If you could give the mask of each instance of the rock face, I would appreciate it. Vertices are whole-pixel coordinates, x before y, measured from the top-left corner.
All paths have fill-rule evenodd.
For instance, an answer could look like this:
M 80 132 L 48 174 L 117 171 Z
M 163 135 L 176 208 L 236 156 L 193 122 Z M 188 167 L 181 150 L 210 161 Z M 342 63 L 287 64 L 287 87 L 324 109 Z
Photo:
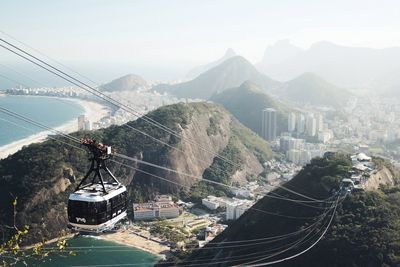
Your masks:
M 370 176 L 366 181 L 365 186 L 366 190 L 377 190 L 381 185 L 392 186 L 396 184 L 395 178 L 391 171 L 386 167 L 384 165 L 382 168 L 375 173 Z
M 177 132 L 176 136 L 147 123 L 144 118 L 128 123 L 129 127 L 125 126 L 113 126 L 109 128 L 92 132 L 92 137 L 116 148 L 118 153 L 170 168 L 179 172 L 201 177 L 215 162 L 217 153 L 234 150 L 233 160 L 240 162 L 240 166 L 230 170 L 230 179 L 241 183 L 245 182 L 249 174 L 256 176 L 263 171 L 262 162 L 272 156 L 269 146 L 254 133 L 239 123 L 233 116 L 220 106 L 203 103 L 192 104 L 177 104 L 160 108 L 148 114 L 150 118 Z M 13 155 L 0 161 L 0 225 L 12 224 L 12 200 L 18 196 L 17 219 L 19 225 L 30 224 L 32 233 L 30 242 L 57 236 L 67 226 L 66 207 L 68 196 L 75 188 L 89 167 L 88 154 L 83 150 L 78 150 L 54 140 L 48 140 L 43 143 L 30 145 Z M 174 193 L 198 183 L 200 180 L 115 157 L 116 162 L 108 162 L 109 167 L 115 175 L 128 189 L 130 204 L 136 194 L 146 198 L 158 193 Z M 171 181 L 167 182 L 132 169 L 125 166 L 131 166 Z M 166 144 L 161 144 L 138 132 L 142 131 L 162 141 Z M 78 138 L 83 137 L 85 133 L 74 133 Z
M 101 86 L 101 90 L 106 91 L 112 92 L 119 91 L 131 91 L 139 89 L 147 88 L 148 86 L 147 82 L 140 76 L 133 74 L 129 74 L 114 80 L 109 83 L 106 84 Z
M 166 159 L 165 163 L 159 160 L 158 164 L 164 164 L 183 173 L 201 177 L 206 169 L 210 167 L 216 158 L 216 154 L 220 154 L 228 145 L 236 147 L 239 152 L 235 157 L 239 158 L 242 163 L 240 168 L 236 169 L 232 176 L 234 180 L 240 183 L 245 182 L 248 175 L 258 176 L 263 170 L 262 163 L 256 155 L 255 148 L 252 142 L 256 141 L 265 159 L 272 155 L 267 144 L 253 132 L 246 128 L 236 120 L 233 116 L 220 106 L 202 103 L 196 103 L 186 107 L 191 115 L 187 123 L 179 126 L 180 132 L 184 139 L 180 139 L 176 145 L 176 149 L 170 149 L 161 157 Z M 145 188 L 151 189 L 148 194 L 176 192 L 180 188 L 175 185 L 141 173 L 136 173 L 134 177 L 135 185 L 153 185 Z M 185 187 L 191 186 L 199 181 L 193 178 L 183 175 L 138 165 L 139 167 L 147 169 L 159 176 L 166 178 Z M 151 161 L 152 155 L 145 155 L 143 160 Z

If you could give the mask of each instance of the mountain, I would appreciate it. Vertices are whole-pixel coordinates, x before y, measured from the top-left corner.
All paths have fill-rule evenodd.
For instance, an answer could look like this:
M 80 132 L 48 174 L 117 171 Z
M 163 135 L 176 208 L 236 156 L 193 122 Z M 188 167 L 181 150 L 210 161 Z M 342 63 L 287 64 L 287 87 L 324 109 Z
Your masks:
M 289 40 L 279 40 L 273 45 L 267 47 L 264 53 L 264 55 L 260 65 L 263 63 L 268 66 L 273 65 L 271 66 L 276 65 L 281 63 L 298 55 L 302 52 L 302 49 L 291 44 Z
M 318 106 L 324 106 L 339 107 L 344 106 L 349 99 L 352 95 L 351 93 L 344 89 L 338 87 L 326 81 L 317 75 L 310 73 L 304 73 L 298 77 L 283 84 L 279 91 L 279 96 L 284 99 L 298 103 L 305 104 L 309 103 L 310 104 Z
M 146 88 L 148 87 L 148 83 L 140 76 L 133 74 L 130 74 L 123 76 L 101 86 L 102 91 L 107 91 L 111 92 L 116 91 L 131 91 L 136 90 L 142 88 Z
M 219 59 L 215 61 L 204 65 L 198 66 L 190 70 L 186 76 L 187 79 L 191 79 L 195 78 L 201 74 L 218 65 L 230 58 L 236 56 L 236 52 L 231 48 L 228 48 L 225 53 L 224 56 Z
M 184 140 L 147 123 L 142 117 L 125 125 L 115 126 L 90 132 L 79 132 L 72 134 L 80 139 L 89 135 L 95 139 L 112 146 L 121 154 L 177 170 L 182 173 L 189 173 L 193 175 L 231 184 L 245 184 L 249 176 L 257 177 L 263 170 L 262 163 L 271 158 L 272 153 L 267 143 L 241 124 L 228 112 L 220 106 L 204 103 L 193 103 L 189 104 L 178 104 L 162 107 L 148 114 L 150 118 L 176 131 L 187 139 Z M 31 228 L 30 243 L 46 238 L 53 238 L 67 227 L 66 206 L 68 196 L 75 188 L 89 167 L 88 154 L 85 150 L 74 149 L 66 144 L 72 142 L 65 138 L 57 137 L 61 142 L 49 140 L 42 143 L 29 145 L 18 152 L 0 161 L 0 204 L 0 225 L 12 225 L 13 213 L 11 204 L 14 197 L 18 197 L 17 214 L 17 225 L 29 225 Z M 158 193 L 181 193 L 189 197 L 199 197 L 211 190 L 223 192 L 218 186 L 211 186 L 202 190 L 189 190 L 188 187 L 199 185 L 199 180 L 183 175 L 114 157 L 117 162 L 108 161 L 109 168 L 128 189 L 129 208 L 134 200 L 144 200 Z M 131 169 L 126 166 L 131 166 L 171 181 L 171 183 Z M 236 165 L 227 164 L 216 157 L 214 153 L 219 153 Z M 153 139 L 138 132 L 138 130 L 160 139 L 169 146 L 161 144 Z
M 400 66 L 400 47 L 378 49 L 359 47 L 353 47 L 343 46 L 324 41 L 313 44 L 309 49 L 300 49 L 284 42 L 279 42 L 273 46 L 267 47 L 264 57 L 261 62 L 257 64 L 257 68 L 262 72 L 274 79 L 283 80 L 290 80 L 300 75 L 305 72 L 311 72 L 316 74 L 330 82 L 342 87 L 368 89 L 384 89 L 388 81 L 396 82 L 397 87 L 400 83 L 398 77 Z M 277 59 L 276 52 L 279 51 L 279 59 Z
M 400 226 L 398 222 L 400 218 L 400 187 L 392 185 L 390 186 L 381 186 L 381 190 L 353 193 L 348 195 L 340 194 L 329 199 L 332 202 L 311 203 L 295 202 L 310 200 L 281 188 L 275 189 L 262 199 L 246 212 L 213 240 L 202 248 L 193 250 L 180 261 L 176 262 L 173 266 L 228 266 L 256 266 L 277 261 L 273 266 L 282 266 L 314 267 L 325 266 L 329 267 L 340 266 L 370 267 L 377 266 L 400 266 L 400 252 L 398 248 L 400 241 Z M 343 177 L 349 176 L 348 172 L 351 168 L 351 162 L 348 156 L 338 154 L 328 157 L 313 159 L 311 163 L 303 168 L 293 179 L 284 185 L 288 189 L 312 198 L 326 199 L 332 196 L 332 188 L 337 190 Z M 337 203 L 336 212 L 326 234 L 316 246 L 307 251 L 304 251 L 319 239 L 328 225 L 334 210 L 336 199 L 341 199 Z M 295 255 L 303 251 L 306 253 L 280 262 L 278 260 Z M 292 201 L 277 199 L 278 195 L 291 199 Z M 385 172 L 389 170 L 384 166 L 378 172 Z
M 277 100 L 271 96 L 263 92 L 262 89 L 252 82 L 244 82 L 242 85 L 236 88 L 228 89 L 218 94 L 216 94 L 209 100 L 222 105 L 238 119 L 241 123 L 255 132 L 261 134 L 261 111 L 266 108 L 273 108 L 277 110 L 277 132 L 279 133 L 287 130 L 288 124 L 288 114 L 292 109 L 283 103 Z
M 240 56 L 236 56 L 227 60 L 215 67 L 209 70 L 192 80 L 184 83 L 173 85 L 161 85 L 154 87 L 155 90 L 160 91 L 165 91 L 179 97 L 192 98 L 209 99 L 214 94 L 222 91 L 226 89 L 240 86 L 245 81 L 249 80 L 257 84 L 267 91 L 275 89 L 280 85 L 280 83 L 271 79 L 264 75 L 258 72 L 252 64 L 244 58 Z

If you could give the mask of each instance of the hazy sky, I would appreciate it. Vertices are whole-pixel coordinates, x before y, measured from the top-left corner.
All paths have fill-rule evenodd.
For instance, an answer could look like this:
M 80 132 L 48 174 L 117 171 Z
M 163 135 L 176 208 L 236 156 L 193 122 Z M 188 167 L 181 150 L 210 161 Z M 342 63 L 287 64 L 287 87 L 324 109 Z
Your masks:
M 171 78 L 178 73 L 183 73 L 195 65 L 209 62 L 222 56 L 226 49 L 230 47 L 254 63 L 262 58 L 265 47 L 281 39 L 290 39 L 293 44 L 306 48 L 315 41 L 328 40 L 342 45 L 376 47 L 400 46 L 400 1 L 338 1 L 262 0 L 258 1 L 206 0 L 122 1 L 66 0 L 62 1 L 46 0 L 34 1 L 2 0 L 0 12 L 0 29 L 57 59 L 67 62 L 79 62 L 88 66 L 97 62 L 96 67 L 101 68 L 120 66 L 122 72 L 134 66 L 134 71 L 150 79 L 163 78 Z M 164 76 L 150 73 L 153 68 L 155 73 L 164 70 L 169 74 Z M 8 60 L 4 52 L 0 52 L 0 57 Z

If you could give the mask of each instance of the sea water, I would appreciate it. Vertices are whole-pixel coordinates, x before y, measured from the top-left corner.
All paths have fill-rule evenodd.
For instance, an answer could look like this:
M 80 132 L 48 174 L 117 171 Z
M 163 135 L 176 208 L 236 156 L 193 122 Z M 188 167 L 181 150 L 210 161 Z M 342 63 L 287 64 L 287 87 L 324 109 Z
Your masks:
M 0 107 L 10 110 L 52 128 L 58 127 L 72 120 L 77 119 L 78 116 L 84 114 L 84 108 L 75 102 L 65 99 L 48 97 L 30 96 L 0 96 Z M 46 130 L 34 125 L 6 114 L 0 110 L 0 146 L 4 146 L 13 142 L 21 140 L 38 133 Z
M 110 266 L 132 266 L 149 267 L 158 262 L 159 257 L 142 250 L 112 242 L 90 237 L 76 237 L 67 241 L 68 245 L 66 253 L 55 252 L 51 254 L 42 261 L 27 259 L 28 266 L 38 266 L 49 267 L 54 266 L 61 267 L 72 266 L 76 267 L 89 266 Z M 68 251 L 73 251 L 76 255 L 74 256 L 70 255 Z

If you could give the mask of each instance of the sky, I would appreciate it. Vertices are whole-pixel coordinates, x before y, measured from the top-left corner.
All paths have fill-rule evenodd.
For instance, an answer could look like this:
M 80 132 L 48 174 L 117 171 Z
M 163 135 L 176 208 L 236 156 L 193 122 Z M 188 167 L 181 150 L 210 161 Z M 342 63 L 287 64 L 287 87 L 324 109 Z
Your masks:
M 324 40 L 347 46 L 357 46 L 379 48 L 400 46 L 400 1 L 356 1 L 249 0 L 148 0 L 142 1 L 124 0 L 44 0 L 38 1 L 2 0 L 0 12 L 0 36 L 7 39 L 6 33 L 52 57 L 87 74 L 93 74 L 102 79 L 134 72 L 152 80 L 170 80 L 180 78 L 193 67 L 219 59 L 229 46 L 253 63 L 260 61 L 266 47 L 282 39 L 289 39 L 293 44 L 307 49 L 312 43 Z M 4 62 L 20 62 L 4 51 L 0 51 L 0 59 Z

